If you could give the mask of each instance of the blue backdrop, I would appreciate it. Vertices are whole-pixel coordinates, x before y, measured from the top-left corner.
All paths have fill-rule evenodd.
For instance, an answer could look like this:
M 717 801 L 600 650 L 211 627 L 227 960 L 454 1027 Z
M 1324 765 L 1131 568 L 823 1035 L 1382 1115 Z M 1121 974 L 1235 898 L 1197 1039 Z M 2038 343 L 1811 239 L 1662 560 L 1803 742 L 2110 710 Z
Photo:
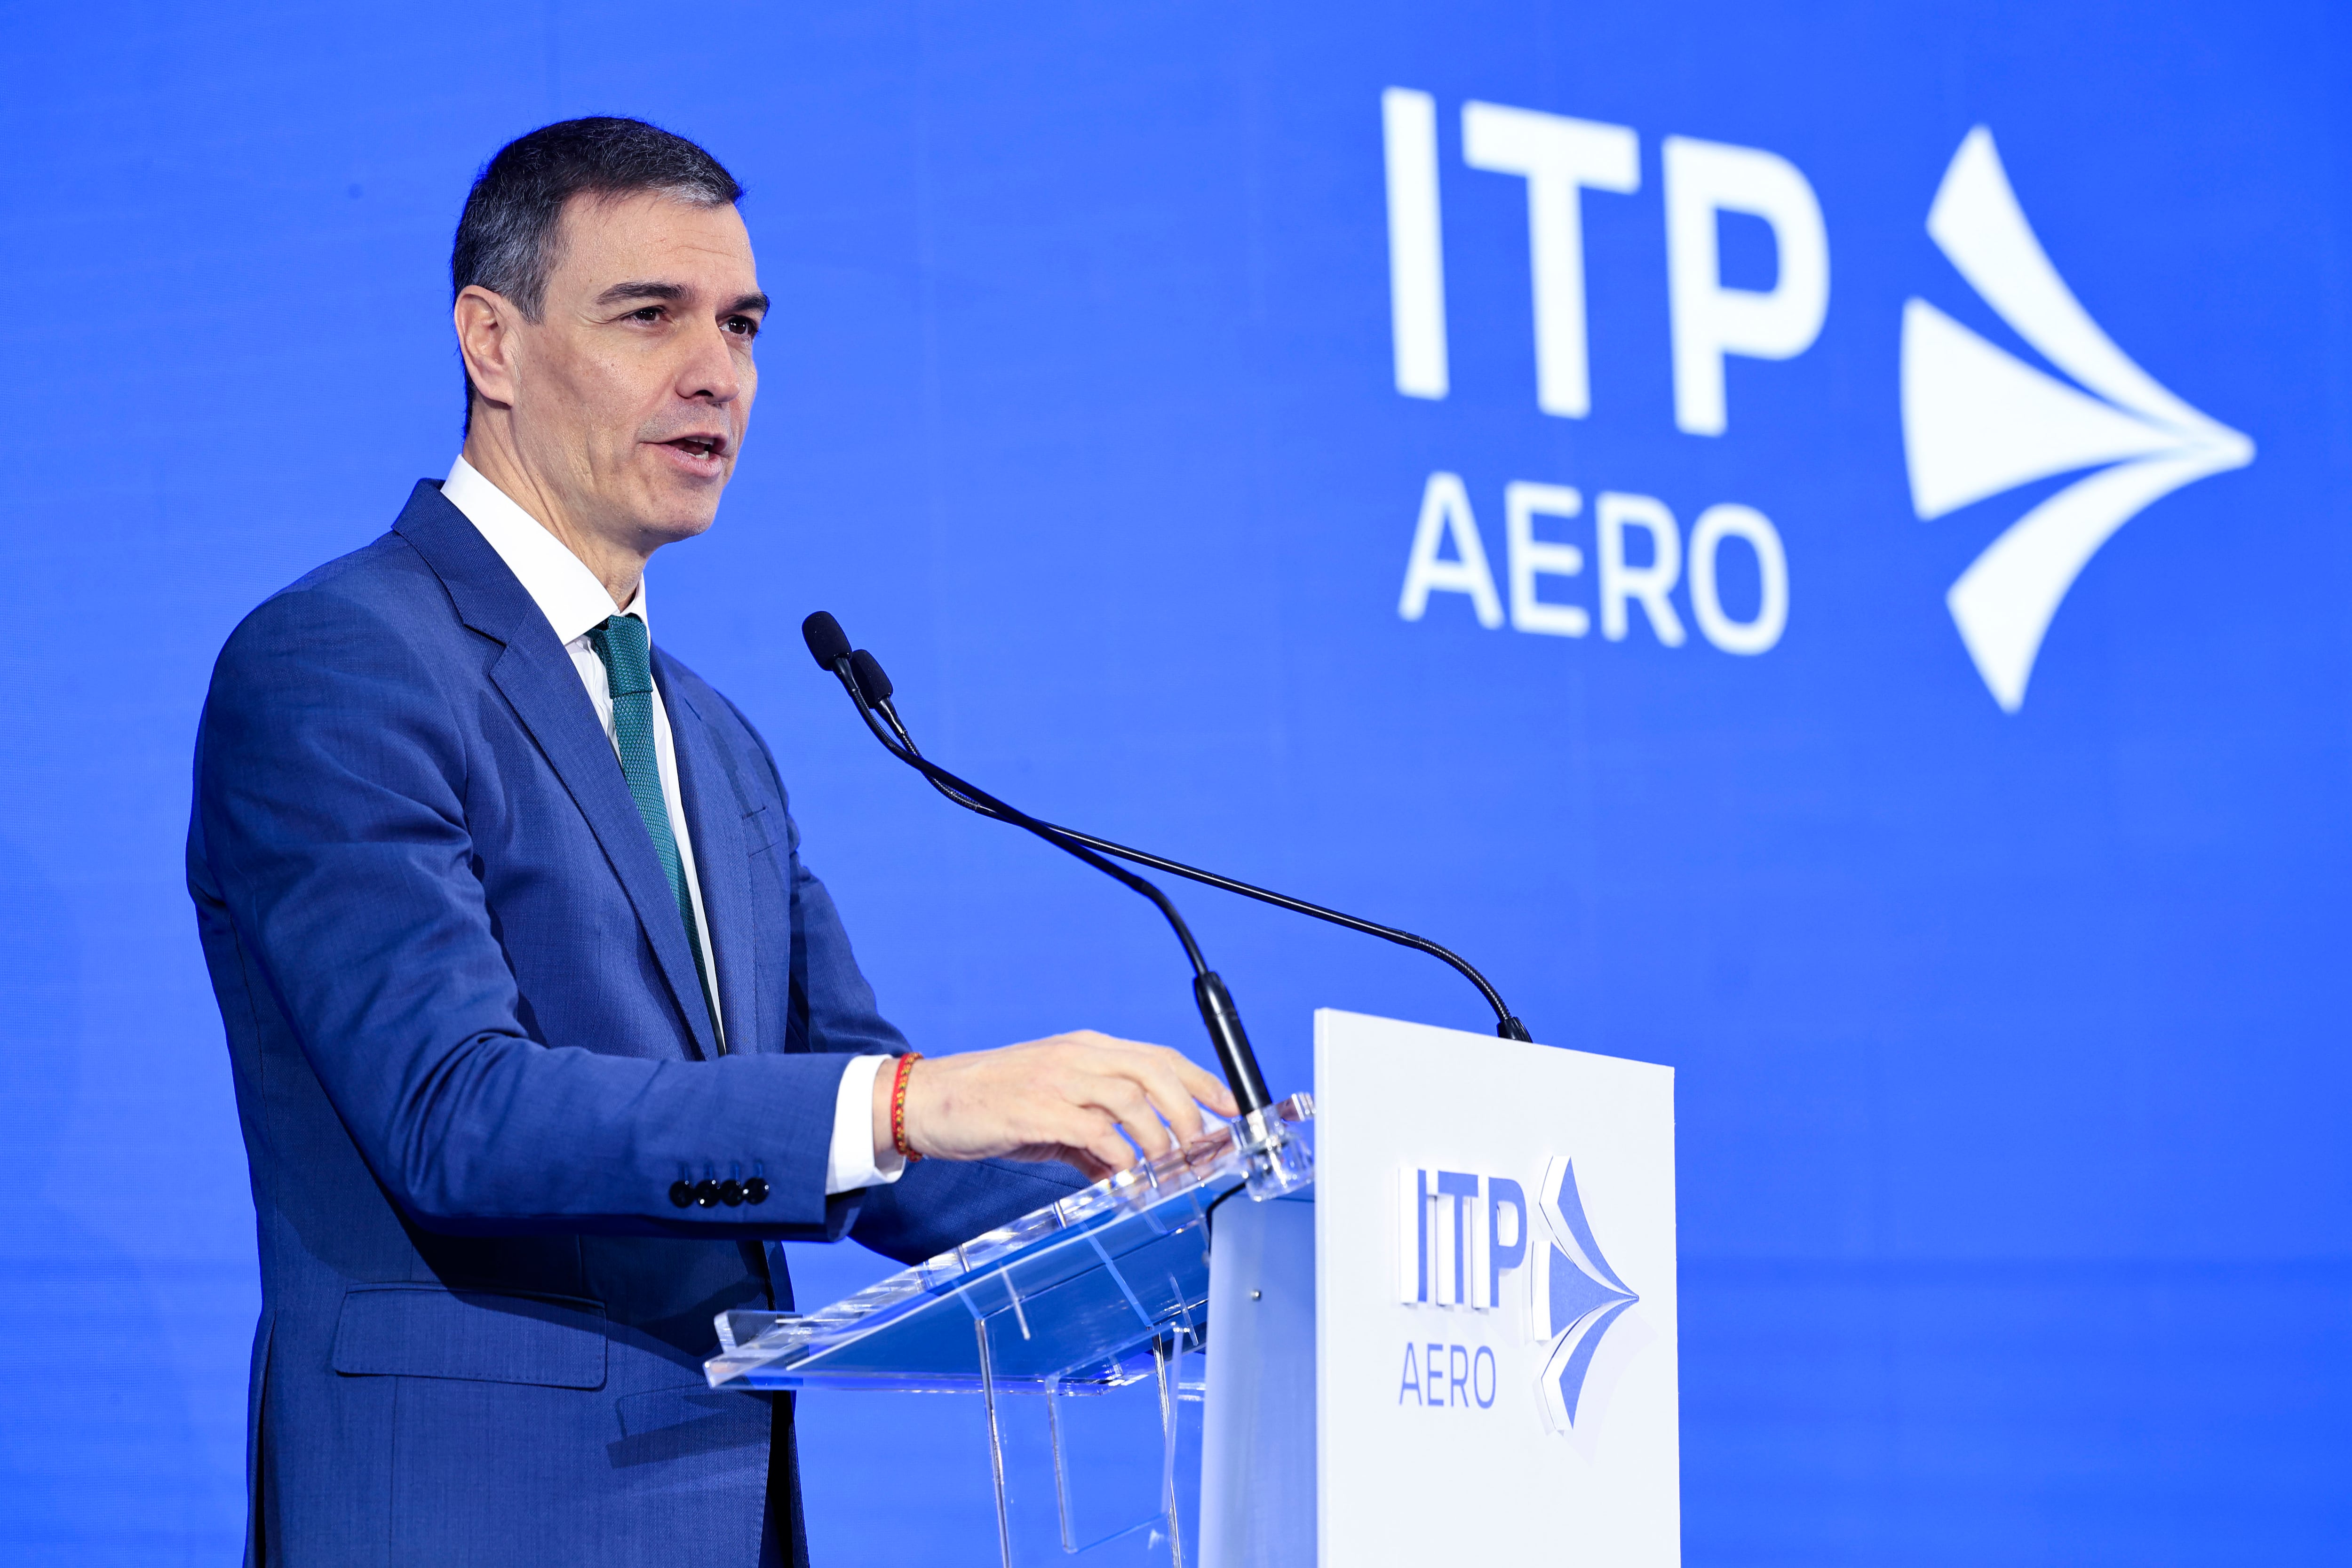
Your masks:
M 716 531 L 655 564 L 662 637 L 763 726 L 885 1006 L 928 1051 L 1003 1043 L 1082 1024 L 1201 1048 L 1178 956 L 1147 909 L 1076 866 L 947 808 L 877 751 L 798 647 L 798 618 L 825 606 L 887 660 L 927 746 L 1029 808 L 1428 931 L 1482 962 L 1541 1038 L 1679 1068 L 1685 1542 L 1691 1563 L 2133 1564 L 2335 1562 L 2352 1530 L 2352 1165 L 2345 1135 L 2352 347 L 2346 36 L 2325 5 L 1515 4 L 752 6 L 114 5 L 7 6 L 0 60 L 0 242 L 18 302 L 0 325 L 6 733 L 0 764 L 0 1558 L 30 1563 L 225 1563 L 240 1539 L 244 1369 L 257 1299 L 250 1205 L 224 1051 L 179 875 L 189 743 L 212 655 L 259 597 L 385 528 L 415 478 L 446 471 L 460 407 L 445 292 L 448 235 L 474 168 L 511 135 L 577 112 L 639 113 L 704 141 L 740 175 L 773 316 L 753 437 Z M 2063 595 L 2014 712 L 1972 659 L 1944 595 L 2002 531 L 2129 446 L 2085 458 L 2079 393 L 2017 416 L 2019 376 L 2071 376 L 1927 231 L 1948 166 L 1979 125 L 2056 274 L 2126 355 L 2254 448 L 2252 462 L 2165 494 L 2125 524 Z M 1728 356 L 1719 435 L 1678 425 L 1675 334 L 1706 351 L 1704 300 L 1669 291 L 1667 138 L 1772 153 L 1819 208 L 1826 305 L 1788 357 Z M 957 1401 L 806 1400 L 813 1538 L 830 1564 L 984 1561 L 992 1552 L 974 1415 Z M 1433 963 L 1196 890 L 1182 900 L 1248 1017 L 1278 1091 L 1304 1086 L 1314 1005 L 1486 1028 L 1475 994 Z M 1589 412 L 1540 405 L 1527 178 L 1465 161 L 1464 107 L 1475 101 L 1621 128 L 1637 184 L 1580 198 Z M 1673 515 L 1678 647 L 1637 601 L 1622 640 L 1603 635 L 1598 497 L 1652 497 Z M 1720 242 L 1717 300 L 1788 300 L 1802 212 L 1699 214 Z M 1921 349 L 1906 447 L 1904 316 L 1917 298 L 1983 342 L 1976 382 Z M 1518 551 L 1535 599 L 1591 613 L 1585 637 L 1513 595 L 1507 486 L 1575 487 L 1578 515 L 1535 512 Z M 1775 583 L 1753 527 L 1721 542 L 1704 606 L 1697 519 L 1719 502 L 1754 510 L 1785 560 L 1786 625 L 1761 652 Z M 1965 505 L 1923 505 L 1916 464 L 1939 458 L 2023 477 Z M 1399 613 L 1418 524 L 1437 475 L 1440 584 L 1416 620 Z M 882 1266 L 800 1248 L 803 1299 L 837 1294 Z M 1443 292 L 1412 282 L 1431 238 L 1414 172 L 1434 170 Z M 1489 628 L 1458 557 L 1473 527 L 1498 593 Z M 1445 395 L 1429 396 L 1429 323 L 1443 324 Z

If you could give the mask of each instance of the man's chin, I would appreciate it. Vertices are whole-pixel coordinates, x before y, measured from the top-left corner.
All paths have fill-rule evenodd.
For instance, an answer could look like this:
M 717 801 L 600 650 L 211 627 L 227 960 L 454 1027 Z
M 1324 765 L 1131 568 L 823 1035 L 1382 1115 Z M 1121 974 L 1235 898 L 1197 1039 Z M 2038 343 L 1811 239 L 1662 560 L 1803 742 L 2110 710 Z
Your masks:
M 673 479 L 648 486 L 636 510 L 641 526 L 661 544 L 694 538 L 709 530 L 715 520 L 725 482 L 724 474 L 714 480 L 685 483 Z
M 709 530 L 715 520 L 715 508 L 685 516 L 675 512 L 668 515 L 659 515 L 645 520 L 644 528 L 656 546 L 677 542 L 697 537 Z

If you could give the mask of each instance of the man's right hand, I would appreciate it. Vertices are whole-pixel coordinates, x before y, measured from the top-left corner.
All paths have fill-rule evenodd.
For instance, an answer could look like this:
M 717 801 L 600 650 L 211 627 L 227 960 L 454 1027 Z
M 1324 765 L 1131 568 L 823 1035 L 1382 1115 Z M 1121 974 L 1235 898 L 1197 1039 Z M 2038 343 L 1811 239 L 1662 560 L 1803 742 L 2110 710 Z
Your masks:
M 1224 1083 L 1173 1049 L 1081 1031 L 1002 1048 L 920 1059 L 908 1072 L 904 1124 L 908 1142 L 920 1156 L 962 1162 L 993 1157 L 1066 1163 L 1096 1180 L 1134 1165 L 1138 1156 L 1153 1157 L 1202 1138 L 1203 1104 L 1230 1119 L 1239 1110 Z M 875 1078 L 874 1135 L 877 1156 L 893 1149 L 891 1111 L 895 1070 L 885 1069 Z

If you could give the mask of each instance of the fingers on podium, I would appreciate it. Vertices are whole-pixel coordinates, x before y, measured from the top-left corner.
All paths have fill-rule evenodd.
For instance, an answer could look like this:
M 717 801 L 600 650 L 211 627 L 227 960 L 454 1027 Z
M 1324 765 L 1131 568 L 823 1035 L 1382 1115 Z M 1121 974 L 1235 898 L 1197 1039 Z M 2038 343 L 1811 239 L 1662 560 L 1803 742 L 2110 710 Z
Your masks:
M 1072 1129 L 1064 1141 L 1072 1148 L 1082 1151 L 1100 1166 L 1099 1175 L 1115 1173 L 1131 1168 L 1136 1163 L 1136 1152 L 1121 1131 L 1121 1124 L 1109 1111 L 1095 1107 L 1073 1107 Z
M 1175 1140 L 1161 1118 L 1171 1112 L 1158 1102 L 1139 1076 L 1108 1075 L 1099 1080 L 1093 1098 L 1115 1117 L 1127 1136 L 1146 1157 L 1157 1157 L 1175 1147 Z

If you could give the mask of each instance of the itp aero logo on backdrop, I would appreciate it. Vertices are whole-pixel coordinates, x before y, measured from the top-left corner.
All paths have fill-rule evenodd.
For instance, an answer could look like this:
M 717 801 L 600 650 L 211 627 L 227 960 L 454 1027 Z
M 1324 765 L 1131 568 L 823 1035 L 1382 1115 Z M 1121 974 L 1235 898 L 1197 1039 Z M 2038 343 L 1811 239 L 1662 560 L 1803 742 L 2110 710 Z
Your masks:
M 1543 1171 L 1532 1213 L 1523 1184 L 1507 1176 L 1409 1167 L 1396 1172 L 1397 1299 L 1408 1306 L 1460 1310 L 1472 1314 L 1469 1327 L 1419 1332 L 1404 1345 L 1397 1401 L 1423 1407 L 1493 1409 L 1506 1379 L 1530 1376 L 1549 1429 L 1568 1434 L 1596 1413 L 1582 1409 L 1586 1384 L 1609 1331 L 1641 1298 L 1612 1268 L 1594 1237 L 1570 1159 L 1554 1156 Z M 1510 1331 L 1516 1315 L 1526 1331 Z
M 1927 233 L 1981 299 L 2055 374 L 1999 348 L 1919 297 L 1907 300 L 1901 326 L 1900 416 L 1912 507 L 1924 521 L 2059 474 L 2085 475 L 2020 516 L 1968 568 L 1945 596 L 1962 644 L 1998 704 L 2017 711 L 2052 617 L 2090 557 L 2137 512 L 2192 480 L 2252 462 L 2253 443 L 2166 390 L 2113 343 L 2063 283 L 2026 222 L 1985 127 L 1976 128 L 1951 161 L 1928 212 Z M 1811 184 L 1793 163 L 1767 151 L 1668 135 L 1662 147 L 1675 423 L 1685 435 L 1722 438 L 1729 428 L 1725 359 L 1790 360 L 1818 339 L 1830 302 L 1830 246 Z M 1638 611 L 1661 646 L 1678 648 L 1687 640 L 1673 595 L 1679 585 L 1705 640 L 1726 653 L 1758 656 L 1779 644 L 1790 616 L 1790 566 L 1777 526 L 1755 507 L 1723 501 L 1700 512 L 1685 542 L 1672 511 L 1658 498 L 1614 489 L 1599 493 L 1593 510 L 1596 609 L 1604 638 L 1623 641 Z M 1630 128 L 1472 100 L 1462 110 L 1464 163 L 1526 180 L 1538 407 L 1547 415 L 1580 419 L 1591 413 L 1581 205 L 1587 195 L 1630 196 L 1641 189 L 1638 134 Z M 1383 96 L 1394 382 L 1402 395 L 1441 401 L 1451 391 L 1435 104 L 1427 93 L 1391 88 Z M 1571 486 L 1516 481 L 1504 489 L 1510 626 L 1519 631 L 1582 637 L 1593 614 L 1556 595 L 1586 564 L 1579 544 L 1537 537 L 1536 521 L 1580 517 L 1584 497 Z M 1425 482 L 1398 613 L 1417 622 L 1435 592 L 1464 594 L 1486 628 L 1504 626 L 1504 607 L 1463 479 L 1442 469 Z M 1778 274 L 1769 289 L 1736 288 L 1722 279 L 1717 219 L 1726 212 L 1761 220 L 1771 232 Z M 1727 608 L 1716 569 L 1721 549 L 1735 542 L 1752 552 L 1757 603 Z

